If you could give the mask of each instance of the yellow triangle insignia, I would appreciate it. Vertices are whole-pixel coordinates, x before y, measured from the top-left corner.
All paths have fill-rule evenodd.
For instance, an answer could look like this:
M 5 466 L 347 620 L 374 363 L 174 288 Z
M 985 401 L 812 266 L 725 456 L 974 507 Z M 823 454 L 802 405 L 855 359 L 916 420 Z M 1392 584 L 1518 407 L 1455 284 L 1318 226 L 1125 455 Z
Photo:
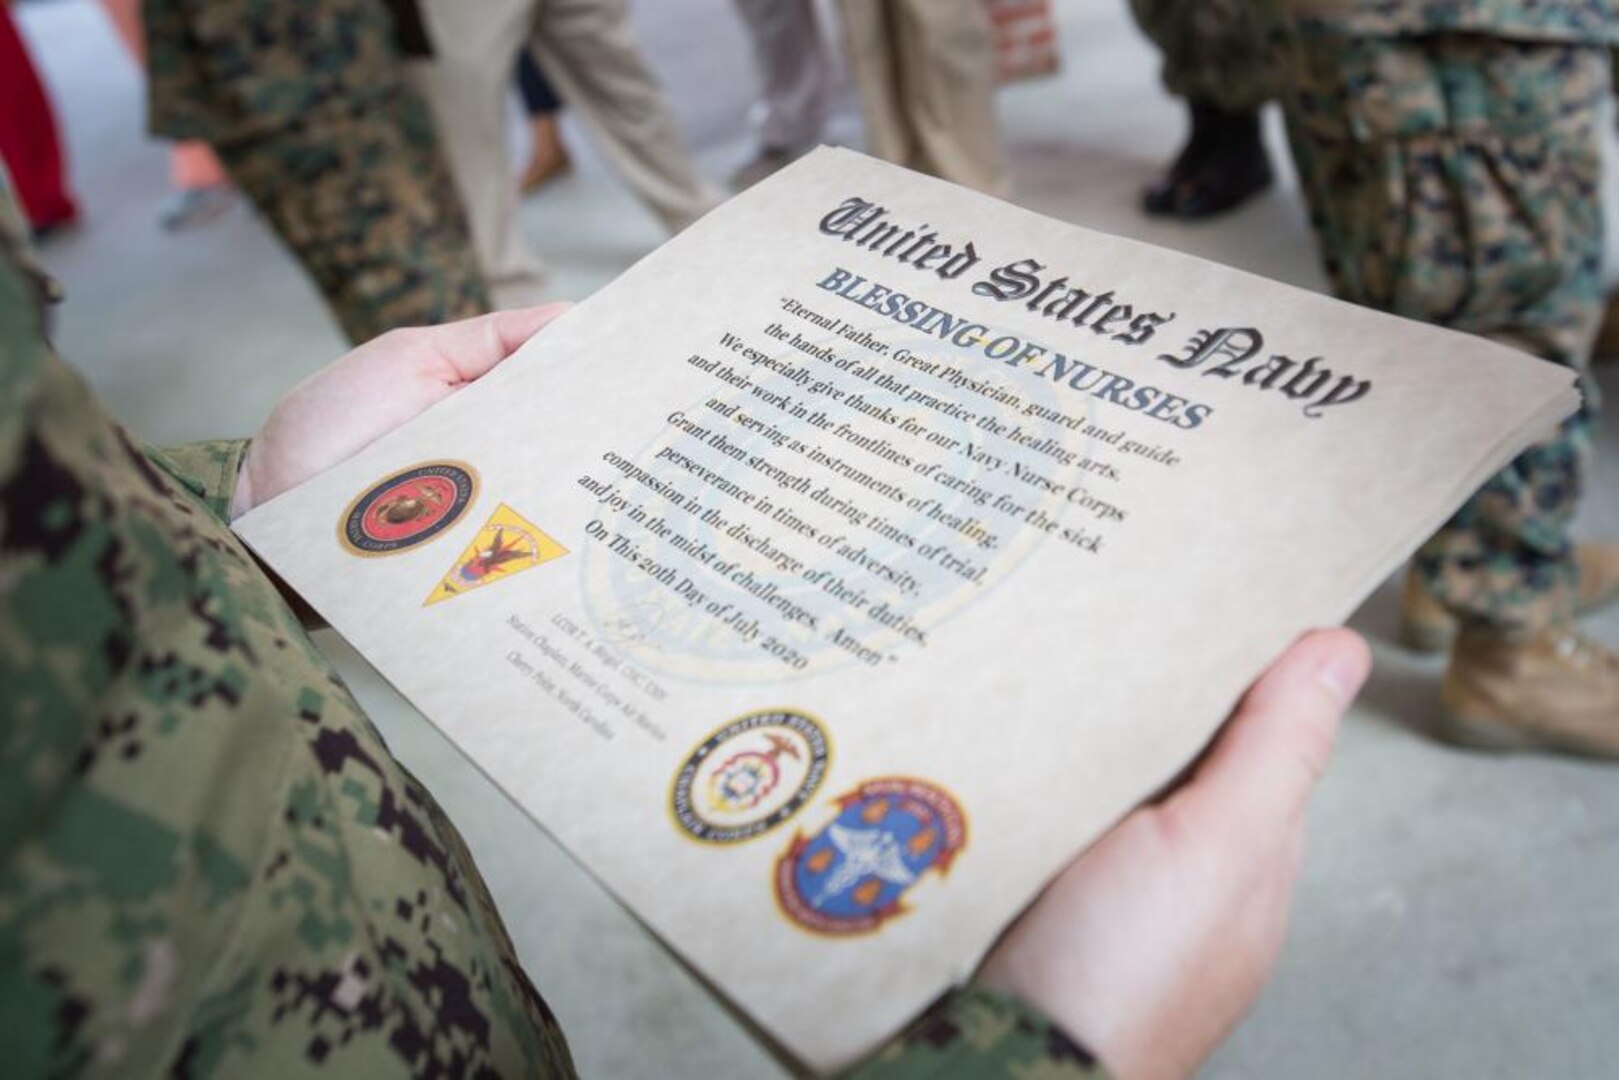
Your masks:
M 567 554 L 567 549 L 502 502 L 425 600 L 425 607 L 510 578 L 528 569 Z

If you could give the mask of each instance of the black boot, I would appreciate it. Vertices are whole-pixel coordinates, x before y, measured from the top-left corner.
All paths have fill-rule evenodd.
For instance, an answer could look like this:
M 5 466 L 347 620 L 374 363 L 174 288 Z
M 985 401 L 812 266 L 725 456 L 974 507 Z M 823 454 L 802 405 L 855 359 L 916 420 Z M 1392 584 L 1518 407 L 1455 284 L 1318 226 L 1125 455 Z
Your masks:
M 1142 206 L 1147 214 L 1192 219 L 1208 217 L 1230 210 L 1269 186 L 1273 178 L 1260 134 L 1258 110 L 1231 113 L 1208 104 L 1189 103 L 1191 130 L 1187 142 L 1164 178 L 1145 189 Z

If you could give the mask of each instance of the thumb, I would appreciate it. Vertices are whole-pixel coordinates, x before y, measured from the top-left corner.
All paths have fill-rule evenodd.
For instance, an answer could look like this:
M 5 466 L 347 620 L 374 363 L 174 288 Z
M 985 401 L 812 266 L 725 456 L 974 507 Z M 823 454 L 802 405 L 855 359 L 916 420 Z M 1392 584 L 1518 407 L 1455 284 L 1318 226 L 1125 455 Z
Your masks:
M 1309 797 L 1326 768 L 1342 717 L 1369 673 L 1372 659 L 1364 641 L 1350 630 L 1316 630 L 1300 638 L 1252 685 L 1191 780 L 1171 801 L 1176 814 L 1184 814 L 1189 827 L 1217 829 L 1236 843 L 1274 832 L 1278 825 L 1301 818 Z
M 486 373 L 517 350 L 542 328 L 566 312 L 572 305 L 568 303 L 552 303 L 533 307 L 505 310 L 430 328 L 427 343 L 434 354 L 453 369 L 460 382 L 471 381 Z

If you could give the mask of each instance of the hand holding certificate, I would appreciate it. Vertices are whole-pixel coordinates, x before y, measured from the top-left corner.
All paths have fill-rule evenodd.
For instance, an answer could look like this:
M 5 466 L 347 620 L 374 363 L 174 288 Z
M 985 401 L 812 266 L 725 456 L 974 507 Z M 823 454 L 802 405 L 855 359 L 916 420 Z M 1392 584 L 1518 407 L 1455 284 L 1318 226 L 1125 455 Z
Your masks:
M 1293 645 L 1250 690 L 1193 776 L 1164 799 L 1129 815 L 1065 870 L 986 958 L 978 980 L 1037 1005 L 1123 1077 L 1191 1076 L 1253 1005 L 1280 953 L 1303 848 L 1306 804 L 1327 763 L 1341 716 L 1370 670 L 1366 646 L 1348 630 L 1314 632 Z
M 238 522 L 240 535 L 494 779 L 731 1000 L 804 1061 L 822 1069 L 858 1058 L 973 969 L 1007 923 L 1080 851 L 1197 757 L 1244 686 L 1305 627 L 1339 621 L 1491 472 L 1575 407 L 1571 375 L 1489 343 L 1357 309 L 1220 267 L 1074 228 L 845 152 L 823 150 L 716 211 L 568 314 L 475 384 Z

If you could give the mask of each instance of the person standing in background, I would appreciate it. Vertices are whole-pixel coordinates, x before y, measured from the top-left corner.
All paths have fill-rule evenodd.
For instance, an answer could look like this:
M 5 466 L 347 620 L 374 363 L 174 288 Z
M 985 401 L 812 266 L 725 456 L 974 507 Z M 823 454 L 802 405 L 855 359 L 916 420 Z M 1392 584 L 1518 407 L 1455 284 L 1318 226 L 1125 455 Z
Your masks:
M 1265 0 L 1262 9 L 1275 35 L 1278 85 L 1313 230 L 1332 289 L 1342 299 L 1492 339 L 1568 367 L 1579 376 L 1586 398 L 1580 412 L 1494 477 L 1418 552 L 1404 597 L 1402 638 L 1419 646 L 1450 650 L 1438 734 L 1457 743 L 1493 749 L 1547 749 L 1619 760 L 1619 654 L 1577 633 L 1575 616 L 1619 597 L 1619 544 L 1575 545 L 1569 531 L 1584 488 L 1598 393 L 1586 366 L 1603 311 L 1598 115 L 1609 95 L 1609 47 L 1619 43 L 1619 8 L 1597 0 L 1548 5 L 1531 0 L 1500 0 L 1487 4 L 1349 2 L 1326 8 L 1293 0 Z
M 1260 130 L 1260 108 L 1274 96 L 1273 75 L 1259 16 L 1249 0 L 1129 0 L 1139 28 L 1157 45 L 1162 57 L 1162 80 L 1167 92 L 1185 102 L 1189 118 L 1189 136 L 1166 174 L 1143 191 L 1142 208 L 1150 215 L 1196 220 L 1234 209 L 1272 184 L 1272 173 Z
M 994 101 L 997 84 L 996 44 L 991 20 L 983 0 L 841 0 L 847 56 L 862 98 L 868 152 L 886 160 L 997 196 L 1007 196 L 1012 189 L 999 140 Z
M 488 0 L 472 6 L 461 0 L 422 0 L 421 9 L 435 51 L 430 61 L 413 65 L 415 81 L 435 114 L 451 170 L 467 207 L 478 261 L 498 308 L 534 303 L 543 294 L 545 278 L 537 258 L 525 245 L 517 224 L 518 195 L 511 178 L 505 107 L 509 81 L 519 51 L 529 47 L 541 71 L 594 135 L 610 164 L 669 233 L 678 232 L 719 203 L 720 193 L 700 178 L 685 146 L 671 108 L 641 54 L 624 0 Z
M 833 89 L 833 62 L 821 32 L 813 0 L 733 0 L 746 29 L 760 78 L 760 97 L 753 109 L 758 141 L 755 157 L 736 171 L 731 180 L 733 190 L 742 191 L 780 169 L 819 144 L 830 108 Z
M 13 176 L 18 198 L 35 239 L 41 240 L 77 221 L 78 208 L 68 189 L 67 169 L 56 120 L 48 95 L 29 54 L 27 45 L 13 20 L 8 3 L 0 0 L 0 125 L 0 159 Z
M 160 208 L 158 218 L 163 228 L 174 231 L 205 223 L 217 217 L 234 203 L 235 195 L 224 168 L 205 141 L 187 140 L 174 144 L 170 150 L 170 182 L 173 190 Z M 144 73 L 146 65 L 146 45 L 140 10 L 142 0 L 101 0 L 102 6 L 129 52 Z
M 530 157 L 520 176 L 519 190 L 527 195 L 571 169 L 571 160 L 561 136 L 559 121 L 562 101 L 526 50 L 519 50 L 516 69 L 516 80 L 527 117 L 530 142 Z
M 487 312 L 490 300 L 473 251 L 461 199 L 440 150 L 432 115 L 405 73 L 405 50 L 422 54 L 427 46 L 410 0 L 145 0 L 151 125 L 157 133 L 177 139 L 203 139 L 213 147 L 231 175 L 314 280 L 349 340 L 360 343 L 395 327 L 436 323 Z M 510 78 L 510 58 L 501 73 Z

